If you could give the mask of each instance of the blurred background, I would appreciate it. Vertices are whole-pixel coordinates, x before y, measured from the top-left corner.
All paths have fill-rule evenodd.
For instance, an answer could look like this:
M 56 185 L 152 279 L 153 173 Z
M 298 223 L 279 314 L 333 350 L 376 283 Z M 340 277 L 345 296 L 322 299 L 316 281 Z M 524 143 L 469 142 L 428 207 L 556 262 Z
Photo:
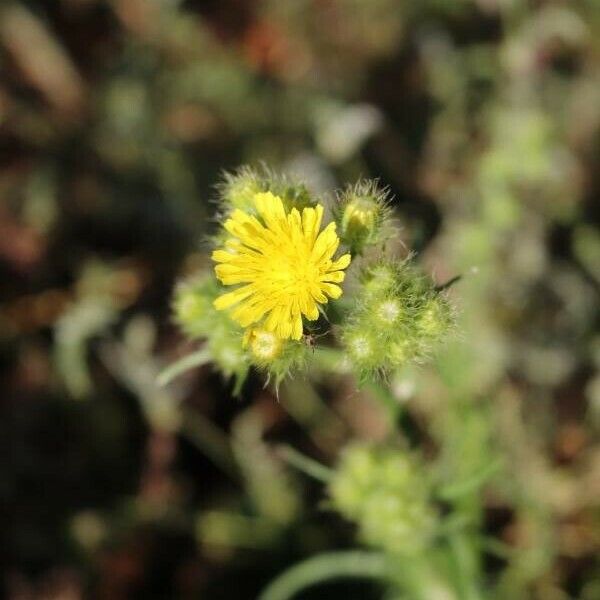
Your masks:
M 315 192 L 325 193 L 365 175 L 390 186 L 404 241 L 439 282 L 464 274 L 452 293 L 460 313 L 459 334 L 430 366 L 400 371 L 391 381 L 391 395 L 402 408 L 400 434 L 442 466 L 449 481 L 499 456 L 509 468 L 469 501 L 481 532 L 497 543 L 481 553 L 481 576 L 497 599 L 600 599 L 600 337 L 598 329 L 600 282 L 600 134 L 600 4 L 588 0 L 4 0 L 0 6 L 0 552 L 5 597 L 14 600 L 164 598 L 251 599 L 284 568 L 317 552 L 355 546 L 353 527 L 327 509 L 321 485 L 286 465 L 277 449 L 284 442 L 329 465 L 349 439 L 384 439 L 391 427 L 378 400 L 347 377 L 297 379 L 282 388 L 279 402 L 258 376 L 250 377 L 239 400 L 232 397 L 232 386 L 207 365 L 160 389 L 155 377 L 168 364 L 193 349 L 172 324 L 169 306 L 177 279 L 208 266 L 205 239 L 214 228 L 214 188 L 223 170 L 262 163 L 302 177 Z M 301 598 L 382 598 L 378 585 L 341 582 L 308 592 Z

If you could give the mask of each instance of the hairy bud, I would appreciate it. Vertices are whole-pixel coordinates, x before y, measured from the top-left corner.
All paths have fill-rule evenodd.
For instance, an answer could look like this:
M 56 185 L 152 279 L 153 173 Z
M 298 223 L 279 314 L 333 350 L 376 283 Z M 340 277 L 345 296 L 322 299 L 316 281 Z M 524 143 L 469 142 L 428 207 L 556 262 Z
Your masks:
M 335 212 L 335 216 L 341 239 L 351 250 L 353 254 L 361 254 L 367 246 L 372 246 L 383 242 L 390 234 L 389 220 L 390 212 L 387 190 L 379 188 L 377 182 L 371 181 L 362 181 L 355 185 L 348 187 L 338 195 L 338 205 Z

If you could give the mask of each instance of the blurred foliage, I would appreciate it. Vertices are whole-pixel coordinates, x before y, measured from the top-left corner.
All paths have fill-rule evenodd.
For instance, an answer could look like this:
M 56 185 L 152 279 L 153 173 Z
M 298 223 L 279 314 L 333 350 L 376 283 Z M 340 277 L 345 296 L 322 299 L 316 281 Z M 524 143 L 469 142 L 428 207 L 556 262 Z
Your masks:
M 0 408 L 0 519 L 3 584 L 7 598 L 254 598 L 282 572 L 288 590 L 319 582 L 297 598 L 410 598 L 594 600 L 600 596 L 600 445 L 599 229 L 600 9 L 597 0 L 220 0 L 6 0 L 0 4 Z M 310 376 L 283 382 L 279 400 L 251 373 L 239 399 L 198 353 L 197 368 L 162 388 L 156 378 L 168 363 L 203 348 L 184 341 L 169 317 L 175 281 L 208 266 L 202 241 L 214 235 L 214 189 L 223 169 L 263 162 L 300 178 L 315 193 L 327 193 L 364 175 L 389 188 L 393 213 L 402 228 L 401 246 L 417 249 L 422 264 L 441 285 L 458 273 L 464 278 L 448 292 L 459 309 L 459 334 L 430 365 L 391 373 L 389 388 L 370 384 L 359 390 L 347 366 L 325 351 L 312 363 Z M 422 559 L 397 558 L 385 590 L 378 581 L 390 568 L 375 550 L 347 550 L 386 537 L 379 520 L 368 530 L 361 512 L 349 514 L 361 530 L 336 514 L 325 485 L 302 471 L 327 478 L 348 442 L 403 450 L 401 462 L 415 455 L 416 480 L 434 485 L 439 520 L 436 547 Z M 386 494 L 400 493 L 390 479 Z

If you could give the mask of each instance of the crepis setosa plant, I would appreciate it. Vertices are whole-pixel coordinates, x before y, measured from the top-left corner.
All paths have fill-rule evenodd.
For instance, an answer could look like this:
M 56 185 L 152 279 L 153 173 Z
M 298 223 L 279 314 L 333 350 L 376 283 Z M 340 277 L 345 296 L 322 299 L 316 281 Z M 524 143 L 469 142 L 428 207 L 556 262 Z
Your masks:
M 447 335 L 454 323 L 453 310 L 445 291 L 436 286 L 433 280 L 418 269 L 412 256 L 400 259 L 386 252 L 387 241 L 400 235 L 392 220 L 388 191 L 374 181 L 361 181 L 338 192 L 331 208 L 302 183 L 271 172 L 244 167 L 234 173 L 227 173 L 218 187 L 219 231 L 212 239 L 214 268 L 181 282 L 175 293 L 174 312 L 176 321 L 188 337 L 206 342 L 201 360 L 212 362 L 225 376 L 235 378 L 235 393 L 239 392 L 251 366 L 259 369 L 277 386 L 288 375 L 304 372 L 319 345 L 339 348 L 345 363 L 361 383 L 384 376 L 407 363 L 424 360 Z M 353 284 L 344 289 L 344 280 L 352 278 Z

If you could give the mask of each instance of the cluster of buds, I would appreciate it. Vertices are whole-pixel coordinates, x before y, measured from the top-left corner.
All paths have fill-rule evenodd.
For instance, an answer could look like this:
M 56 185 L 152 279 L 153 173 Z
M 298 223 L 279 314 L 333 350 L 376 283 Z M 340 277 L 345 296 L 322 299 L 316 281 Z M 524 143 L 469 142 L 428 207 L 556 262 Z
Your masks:
M 385 375 L 410 361 L 418 361 L 429 355 L 437 343 L 444 338 L 453 322 L 453 313 L 445 293 L 438 290 L 431 279 L 418 271 L 411 258 L 400 260 L 385 255 L 384 241 L 398 232 L 392 226 L 388 194 L 375 182 L 363 181 L 338 193 L 331 220 L 327 225 L 327 210 L 316 196 L 303 184 L 264 169 L 259 171 L 245 167 L 232 174 L 226 174 L 218 188 L 221 228 L 215 237 L 214 268 L 181 284 L 176 291 L 174 305 L 175 318 L 184 333 L 192 339 L 203 339 L 210 359 L 223 374 L 236 380 L 236 391 L 240 390 L 250 368 L 255 367 L 278 385 L 286 375 L 302 371 L 322 343 L 339 348 L 340 355 L 361 381 Z M 343 282 L 347 275 L 355 279 L 341 300 Z
M 405 261 L 380 260 L 364 268 L 352 306 L 345 315 L 345 323 L 341 330 L 341 341 L 349 359 L 360 380 L 367 380 L 378 375 L 384 375 L 410 362 L 418 362 L 426 359 L 447 334 L 454 322 L 454 313 L 446 293 L 435 286 L 433 280 L 418 270 L 409 256 Z
M 413 456 L 389 447 L 379 447 L 366 444 L 353 444 L 345 449 L 329 485 L 329 493 L 333 507 L 346 518 L 357 524 L 363 542 L 391 553 L 402 554 L 415 554 L 423 550 L 432 540 L 436 529 L 437 515 L 431 501 L 429 486 L 423 478 L 423 473 Z

